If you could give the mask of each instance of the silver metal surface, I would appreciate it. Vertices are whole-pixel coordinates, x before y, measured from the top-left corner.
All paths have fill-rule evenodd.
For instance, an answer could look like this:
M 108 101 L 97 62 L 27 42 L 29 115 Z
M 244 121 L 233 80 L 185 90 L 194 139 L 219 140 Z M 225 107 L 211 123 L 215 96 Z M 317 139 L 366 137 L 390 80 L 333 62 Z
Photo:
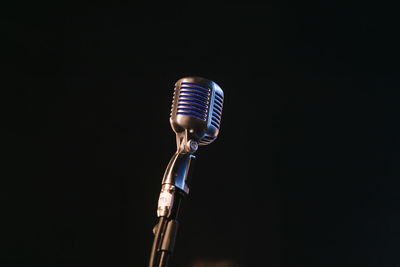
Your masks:
M 162 185 L 162 187 L 159 198 L 158 202 L 157 215 L 159 217 L 164 216 L 168 217 L 170 216 L 174 201 L 175 186 L 167 183 Z

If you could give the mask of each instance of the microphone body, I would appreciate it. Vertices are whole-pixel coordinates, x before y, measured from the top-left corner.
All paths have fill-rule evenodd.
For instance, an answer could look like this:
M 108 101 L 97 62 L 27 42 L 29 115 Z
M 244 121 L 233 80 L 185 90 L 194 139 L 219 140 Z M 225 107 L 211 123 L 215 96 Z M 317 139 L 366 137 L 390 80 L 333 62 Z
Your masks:
M 163 177 L 157 212 L 157 216 L 169 216 L 172 210 L 174 195 L 176 190 L 186 196 L 189 192 L 189 186 L 192 166 L 195 159 L 193 153 L 197 151 L 198 147 L 210 144 L 217 138 L 219 131 L 223 105 L 224 94 L 219 85 L 212 81 L 199 77 L 188 77 L 178 80 L 175 84 L 174 93 L 170 117 L 170 123 L 173 130 L 176 134 L 177 150 L 170 160 Z

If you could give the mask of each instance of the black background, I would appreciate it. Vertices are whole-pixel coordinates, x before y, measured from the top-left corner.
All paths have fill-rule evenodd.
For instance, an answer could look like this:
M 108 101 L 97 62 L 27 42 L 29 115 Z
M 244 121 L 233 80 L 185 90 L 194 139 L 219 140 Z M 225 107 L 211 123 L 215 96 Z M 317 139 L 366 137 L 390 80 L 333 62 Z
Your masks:
M 2 220 L 0 266 L 146 266 L 152 239 L 152 228 L 156 222 L 156 206 L 163 172 L 175 148 L 175 138 L 168 121 L 174 82 L 180 78 L 193 75 L 206 77 L 218 83 L 226 93 L 219 139 L 210 145 L 199 149 L 190 195 L 184 203 L 173 266 L 190 266 L 200 259 L 212 260 L 229 259 L 246 266 L 400 266 L 399 159 L 400 140 L 398 123 L 399 69 L 397 10 L 394 5 L 371 1 L 322 4 L 311 2 L 215 5 L 197 2 L 185 2 L 177 6 L 115 2 L 72 5 L 39 4 L 34 2 L 2 8 L 1 25 L 6 45 L 2 62 L 5 67 L 2 90 L 6 95 L 2 122 L 5 159 L 2 180 Z

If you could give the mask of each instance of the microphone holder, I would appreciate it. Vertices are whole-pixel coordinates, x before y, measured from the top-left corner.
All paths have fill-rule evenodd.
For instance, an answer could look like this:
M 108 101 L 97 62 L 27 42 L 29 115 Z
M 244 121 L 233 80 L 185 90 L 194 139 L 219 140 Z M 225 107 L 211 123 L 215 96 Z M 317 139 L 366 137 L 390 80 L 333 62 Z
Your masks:
M 198 142 L 193 139 L 188 130 L 183 131 L 185 132 L 177 132 L 176 135 L 177 146 L 177 150 L 171 159 L 167 167 L 163 177 L 162 184 L 171 184 L 173 185 L 182 191 L 187 195 L 189 192 L 189 186 L 188 186 L 190 175 L 191 175 L 190 170 L 191 163 L 196 157 L 192 154 L 197 151 L 198 147 Z

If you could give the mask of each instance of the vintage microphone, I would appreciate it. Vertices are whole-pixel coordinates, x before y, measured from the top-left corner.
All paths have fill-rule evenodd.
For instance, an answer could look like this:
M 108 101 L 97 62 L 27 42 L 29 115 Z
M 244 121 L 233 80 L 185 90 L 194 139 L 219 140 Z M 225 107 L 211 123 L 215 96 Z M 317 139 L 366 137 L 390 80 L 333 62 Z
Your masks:
M 224 94 L 222 90 L 215 82 L 199 77 L 187 77 L 179 80 L 175 83 L 175 87 L 170 118 L 170 123 L 173 130 L 176 134 L 177 150 L 170 161 L 163 176 L 161 190 L 158 202 L 157 215 L 159 218 L 159 223 L 153 228 L 154 240 L 150 256 L 149 267 L 160 266 L 167 266 L 169 257 L 172 254 L 178 226 L 177 217 L 181 200 L 188 195 L 189 191 L 191 169 L 195 158 L 194 154 L 200 146 L 208 145 L 216 139 L 219 132 L 224 98 Z

